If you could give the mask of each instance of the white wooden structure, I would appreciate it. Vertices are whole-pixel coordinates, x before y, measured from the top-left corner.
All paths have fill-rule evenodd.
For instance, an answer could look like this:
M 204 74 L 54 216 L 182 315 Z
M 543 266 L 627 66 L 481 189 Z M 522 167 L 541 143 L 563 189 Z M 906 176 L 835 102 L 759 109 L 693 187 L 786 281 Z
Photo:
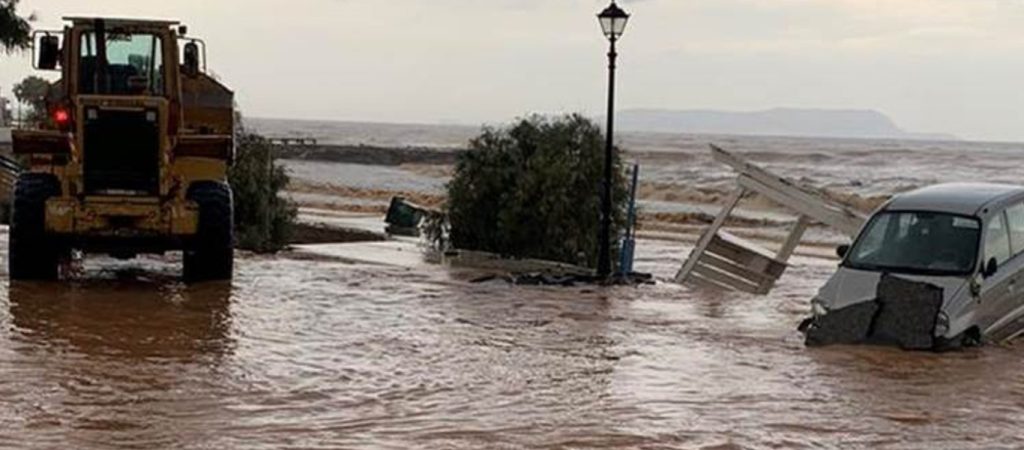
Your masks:
M 799 186 L 716 146 L 711 145 L 712 157 L 717 161 L 730 166 L 738 172 L 737 188 L 708 229 L 704 232 L 676 277 L 675 282 L 719 289 L 739 291 L 762 295 L 770 291 L 785 271 L 790 259 L 809 225 L 813 223 L 823 223 L 854 238 L 866 219 L 864 215 L 828 200 L 822 193 L 809 188 Z M 758 193 L 800 216 L 779 251 L 774 253 L 725 232 L 722 228 L 729 216 L 747 192 Z

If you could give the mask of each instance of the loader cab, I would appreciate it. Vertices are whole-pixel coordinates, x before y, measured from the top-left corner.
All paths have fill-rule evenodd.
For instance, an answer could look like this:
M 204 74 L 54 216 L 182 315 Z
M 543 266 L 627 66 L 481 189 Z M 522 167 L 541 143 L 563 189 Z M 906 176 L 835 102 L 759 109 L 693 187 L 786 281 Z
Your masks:
M 78 67 L 76 73 L 78 93 L 86 94 L 163 97 L 168 96 L 165 80 L 169 77 L 165 74 L 163 37 L 152 32 L 114 31 L 100 34 L 95 31 L 84 31 L 79 36 L 78 46 L 79 52 Z
M 112 19 L 70 18 L 72 25 L 65 31 L 64 54 L 64 79 L 68 81 L 68 95 L 73 98 L 82 95 L 96 95 L 130 97 L 161 97 L 173 102 L 177 100 L 179 84 L 177 60 L 179 61 L 176 27 L 177 22 L 157 21 L 135 21 Z

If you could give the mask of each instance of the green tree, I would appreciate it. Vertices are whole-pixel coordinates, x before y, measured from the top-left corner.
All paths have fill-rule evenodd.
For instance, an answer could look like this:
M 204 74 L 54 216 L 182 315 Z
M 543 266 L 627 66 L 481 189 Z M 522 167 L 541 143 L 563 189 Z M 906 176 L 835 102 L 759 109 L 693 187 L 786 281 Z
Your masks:
M 578 114 L 551 119 L 535 116 L 523 119 L 505 128 L 488 128 L 470 143 L 470 150 L 459 155 L 454 176 L 448 185 L 448 208 L 452 246 L 458 248 L 487 251 L 515 257 L 546 259 L 594 267 L 597 259 L 600 206 L 600 187 L 603 181 L 604 145 L 603 133 L 598 125 Z M 625 229 L 626 181 L 621 168 L 621 149 L 614 148 L 613 213 L 615 236 Z
M 45 118 L 47 114 L 47 98 L 50 88 L 50 83 L 44 79 L 37 76 L 30 76 L 13 86 L 13 92 L 18 101 L 29 106 L 29 110 L 27 120 L 34 122 L 39 121 Z
M 289 178 L 283 166 L 276 164 L 272 146 L 264 137 L 245 131 L 240 126 L 236 136 L 237 152 L 235 162 L 229 172 L 229 182 L 232 186 L 234 198 L 237 247 L 262 253 L 273 253 L 285 248 L 290 240 L 297 215 L 297 207 L 279 195 L 287 186 Z
M 31 44 L 31 27 L 30 22 L 34 20 L 34 16 L 30 16 L 26 18 L 19 17 L 16 13 L 16 6 L 20 0 L 0 0 L 0 46 L 8 53 L 29 48 Z

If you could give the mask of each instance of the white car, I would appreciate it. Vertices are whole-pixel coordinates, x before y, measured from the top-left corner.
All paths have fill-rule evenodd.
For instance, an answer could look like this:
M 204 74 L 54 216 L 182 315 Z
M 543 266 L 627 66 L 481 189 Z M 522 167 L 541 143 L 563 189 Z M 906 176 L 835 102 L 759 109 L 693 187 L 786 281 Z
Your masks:
M 911 349 L 941 349 L 1012 339 L 1024 331 L 1024 202 L 1024 187 L 994 184 L 956 183 L 937 185 L 898 195 L 881 207 L 865 225 L 852 246 L 842 246 L 837 250 L 842 260 L 839 269 L 812 300 L 812 317 L 802 325 L 809 345 L 864 343 L 892 344 Z

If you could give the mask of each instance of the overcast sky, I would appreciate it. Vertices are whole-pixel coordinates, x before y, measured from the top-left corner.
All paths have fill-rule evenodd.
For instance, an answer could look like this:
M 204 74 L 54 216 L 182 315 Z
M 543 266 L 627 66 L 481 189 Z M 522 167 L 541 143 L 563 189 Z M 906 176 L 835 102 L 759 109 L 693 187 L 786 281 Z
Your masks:
M 209 43 L 209 67 L 236 91 L 244 113 L 251 116 L 371 121 L 477 123 L 502 121 L 529 112 L 583 112 L 599 116 L 605 100 L 605 43 L 594 16 L 607 2 L 594 0 L 23 0 L 20 9 L 39 14 L 38 27 L 60 27 L 60 16 L 79 14 L 181 19 Z M 776 107 L 851 108 L 877 109 L 891 116 L 901 126 L 913 131 L 951 133 L 965 138 L 1024 141 L 1024 0 L 633 0 L 622 5 L 634 15 L 621 46 L 619 97 L 620 108 L 701 108 L 748 110 Z M 9 94 L 10 85 L 30 73 L 28 56 L 0 56 L 0 89 Z

